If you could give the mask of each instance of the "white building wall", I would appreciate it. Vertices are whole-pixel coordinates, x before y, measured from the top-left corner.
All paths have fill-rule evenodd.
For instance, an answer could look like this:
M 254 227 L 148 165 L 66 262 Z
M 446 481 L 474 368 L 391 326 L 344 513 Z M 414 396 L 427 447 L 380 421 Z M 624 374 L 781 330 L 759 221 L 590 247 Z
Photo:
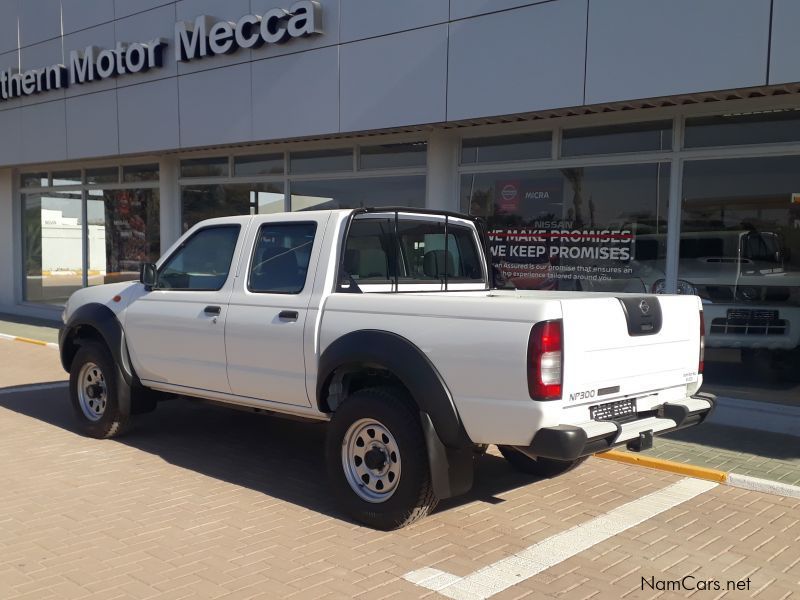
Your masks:
M 612 101 L 800 81 L 796 58 L 798 41 L 791 28 L 796 3 L 789 0 L 565 0 L 408 0 L 322 0 L 322 34 L 177 64 L 174 55 L 174 22 L 204 15 L 233 21 L 250 12 L 260 14 L 275 6 L 289 7 L 293 0 L 28 0 L 0 2 L 0 68 L 38 68 L 67 60 L 70 52 L 91 45 L 112 49 L 117 42 L 132 43 L 160 37 L 169 41 L 161 68 L 0 103 L 0 166 L 19 165 L 271 140 L 426 124 Z
M 57 210 L 41 209 L 42 229 L 41 243 L 42 247 L 42 271 L 49 275 L 58 276 L 59 274 L 70 275 L 80 274 L 82 267 L 82 227 L 77 218 L 63 217 L 62 212 Z M 89 258 L 89 270 L 104 275 L 106 271 L 106 248 L 105 243 L 106 231 L 104 225 L 88 225 Z

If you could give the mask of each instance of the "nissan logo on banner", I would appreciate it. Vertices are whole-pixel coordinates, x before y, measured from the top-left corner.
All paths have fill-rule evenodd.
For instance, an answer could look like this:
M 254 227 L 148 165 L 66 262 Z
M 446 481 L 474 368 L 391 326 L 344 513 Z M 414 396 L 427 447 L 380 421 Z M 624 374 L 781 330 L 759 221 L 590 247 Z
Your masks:
M 501 183 L 498 196 L 498 208 L 505 213 L 512 213 L 519 209 L 519 197 L 520 183 L 515 181 Z
M 242 48 L 249 49 L 271 44 L 280 44 L 294 39 L 322 33 L 322 13 L 320 3 L 312 0 L 300 0 L 287 9 L 274 8 L 261 15 L 249 14 L 242 17 L 236 22 L 219 21 L 205 15 L 198 16 L 192 23 L 180 22 L 175 24 L 174 49 L 176 61 L 184 62 L 209 56 L 232 53 Z M 57 64 L 21 72 L 15 69 L 0 70 L 0 102 L 109 78 L 145 72 L 163 66 L 163 55 L 170 42 L 161 37 L 131 44 L 120 42 L 112 49 L 102 49 L 92 45 L 70 52 L 67 65 Z

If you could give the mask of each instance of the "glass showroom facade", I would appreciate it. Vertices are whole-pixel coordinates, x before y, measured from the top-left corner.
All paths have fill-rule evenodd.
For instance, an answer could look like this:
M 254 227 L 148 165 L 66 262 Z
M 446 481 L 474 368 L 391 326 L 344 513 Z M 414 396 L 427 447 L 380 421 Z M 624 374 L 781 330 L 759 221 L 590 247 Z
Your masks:
M 78 168 L 24 173 L 20 181 L 24 274 L 24 300 L 28 302 L 59 305 L 64 303 L 72 292 L 82 287 L 98 285 L 137 278 L 140 263 L 156 259 L 160 254 L 158 164 L 141 164 L 122 167 Z
M 486 218 L 493 261 L 507 283 L 521 289 L 654 293 L 673 292 L 699 294 L 705 305 L 707 344 L 707 383 L 716 391 L 731 396 L 795 404 L 799 387 L 796 369 L 800 331 L 800 110 L 775 108 L 747 112 L 668 115 L 641 120 L 617 114 L 603 122 L 590 117 L 564 118 L 497 126 L 465 127 L 447 132 L 446 169 L 432 173 L 431 132 L 312 144 L 276 145 L 177 155 L 166 174 L 160 157 L 97 167 L 92 164 L 38 167 L 18 173 L 24 303 L 58 306 L 79 287 L 137 278 L 140 262 L 156 260 L 168 242 L 202 220 L 219 216 L 362 206 L 446 207 Z M 432 197 L 431 177 L 451 182 L 451 198 Z M 175 190 L 174 221 L 164 221 L 163 190 Z

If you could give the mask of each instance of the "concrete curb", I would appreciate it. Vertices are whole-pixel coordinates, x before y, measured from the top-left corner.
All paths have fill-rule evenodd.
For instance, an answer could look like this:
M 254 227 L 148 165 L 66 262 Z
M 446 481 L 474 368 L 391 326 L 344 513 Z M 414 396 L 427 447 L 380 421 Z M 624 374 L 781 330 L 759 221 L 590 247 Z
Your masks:
M 661 470 L 696 478 L 707 480 L 742 489 L 787 497 L 800 498 L 800 486 L 796 486 L 779 482 L 737 474 L 732 472 L 728 472 L 675 462 L 647 456 L 638 455 L 620 451 L 611 450 L 606 452 L 594 455 L 599 458 Z
M 6 339 L 4 340 L 23 342 L 27 343 L 57 349 L 59 344 L 44 341 L 27 338 L 19 336 L 15 336 L 7 334 L 0 333 L 0 339 Z
M 731 486 L 739 488 L 788 497 L 800 498 L 800 486 L 796 486 L 780 482 L 776 482 L 734 473 L 729 473 L 726 483 Z

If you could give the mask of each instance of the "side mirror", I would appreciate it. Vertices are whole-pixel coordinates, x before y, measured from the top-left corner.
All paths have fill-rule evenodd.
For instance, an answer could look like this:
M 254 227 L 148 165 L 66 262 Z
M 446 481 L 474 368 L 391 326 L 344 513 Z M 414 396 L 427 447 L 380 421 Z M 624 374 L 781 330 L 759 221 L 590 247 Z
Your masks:
M 140 282 L 149 290 L 155 288 L 157 281 L 157 271 L 155 263 L 142 263 L 140 269 Z

